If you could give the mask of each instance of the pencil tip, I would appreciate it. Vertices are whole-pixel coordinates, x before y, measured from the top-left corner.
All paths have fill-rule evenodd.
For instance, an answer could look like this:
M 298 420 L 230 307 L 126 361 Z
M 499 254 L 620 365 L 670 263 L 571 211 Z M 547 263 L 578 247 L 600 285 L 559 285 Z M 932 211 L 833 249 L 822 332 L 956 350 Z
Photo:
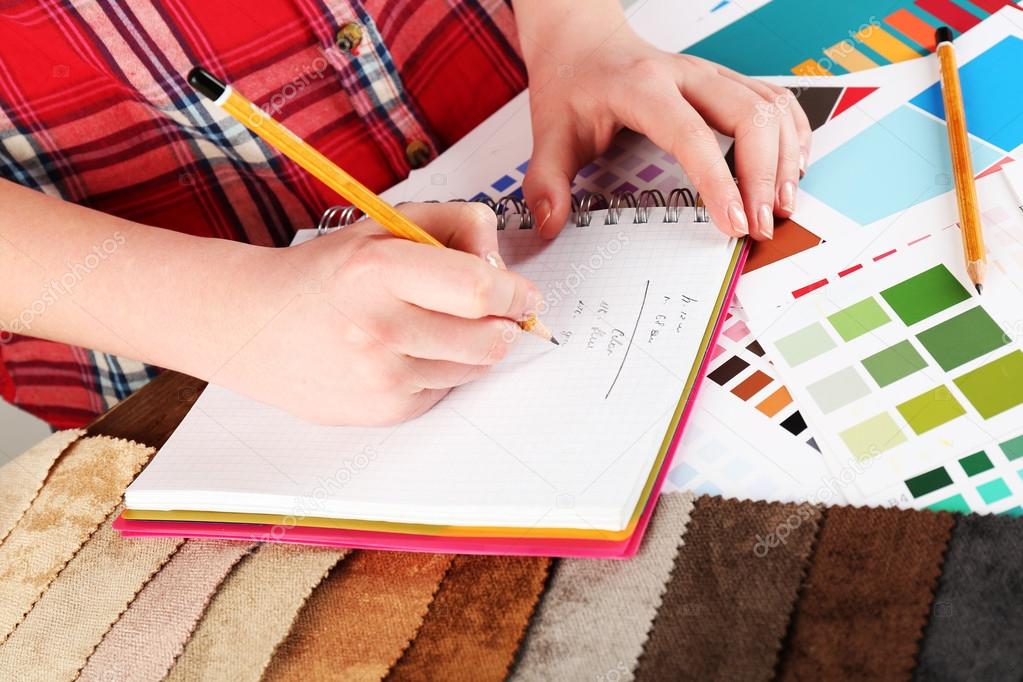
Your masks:
M 550 339 L 551 342 L 555 345 L 561 346 L 558 340 L 552 336 Z
M 979 283 L 975 283 L 975 287 L 979 295 L 983 294 L 983 285 Z

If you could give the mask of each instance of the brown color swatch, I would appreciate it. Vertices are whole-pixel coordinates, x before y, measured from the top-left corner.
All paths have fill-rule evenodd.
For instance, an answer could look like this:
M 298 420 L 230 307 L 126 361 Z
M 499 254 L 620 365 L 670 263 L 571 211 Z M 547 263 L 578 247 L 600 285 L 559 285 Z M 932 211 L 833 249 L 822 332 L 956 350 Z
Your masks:
M 745 379 L 732 389 L 732 393 L 744 401 L 748 401 L 752 396 L 756 394 L 773 381 L 772 377 L 757 369 L 754 373 Z
M 336 566 L 330 575 L 314 592 L 299 615 L 290 634 L 277 651 L 263 678 L 263 682 L 350 680 L 380 680 L 385 676 L 417 633 L 438 588 L 452 561 L 451 555 L 361 551 L 354 554 Z
M 788 641 L 780 662 L 780 678 L 789 680 L 909 679 L 955 518 L 951 514 L 871 508 L 833 507 L 826 510 L 813 557 L 790 628 Z
M 386 678 L 395 682 L 429 680 L 485 682 L 489 680 L 503 680 L 507 674 L 544 586 L 550 563 L 550 559 L 537 557 L 457 556 L 453 561 L 416 638 Z
M 118 504 L 126 487 L 151 456 L 153 450 L 135 443 L 103 437 L 92 437 L 76 441 L 56 463 L 42 489 L 0 548 L 0 643 L 5 640 L 66 564 Z
M 767 680 L 771 677 L 818 526 L 820 511 L 816 506 L 743 501 L 713 497 L 698 497 L 660 607 L 635 672 L 635 680 L 700 679 Z
M 743 269 L 743 273 L 748 273 L 819 245 L 822 241 L 820 237 L 790 219 L 779 221 L 775 228 L 774 237 L 770 240 L 753 242 L 749 255 Z

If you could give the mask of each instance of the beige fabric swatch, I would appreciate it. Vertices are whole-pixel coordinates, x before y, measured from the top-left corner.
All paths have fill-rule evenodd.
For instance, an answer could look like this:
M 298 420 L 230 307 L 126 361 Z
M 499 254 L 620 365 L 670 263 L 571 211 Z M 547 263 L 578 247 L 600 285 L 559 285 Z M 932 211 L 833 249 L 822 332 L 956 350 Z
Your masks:
M 0 643 L 6 640 L 61 570 L 118 504 L 126 487 L 153 453 L 153 449 L 132 442 L 104 437 L 91 437 L 76 441 L 56 463 L 42 489 L 0 548 Z
M 16 679 L 20 682 L 51 682 L 57 680 L 73 680 L 111 625 L 124 611 L 138 592 L 183 541 L 178 539 L 160 538 L 137 540 L 121 538 L 110 524 L 121 510 L 120 505 L 86 542 L 47 589 L 0 649 L 0 668 L 6 679 Z M 120 671 L 112 670 L 107 673 L 121 680 Z
M 637 555 L 627 560 L 566 559 L 559 562 L 536 613 L 511 679 L 517 681 L 629 679 L 658 609 L 686 530 L 695 497 L 691 492 L 661 495 L 651 523 Z
M 33 447 L 0 467 L 0 544 L 6 538 L 36 497 L 55 461 L 67 449 L 69 445 L 84 434 L 84 430 L 75 429 L 60 431 L 52 434 Z
M 167 677 L 168 682 L 192 682 L 196 680 L 223 680 L 258 682 L 281 641 L 287 636 L 298 613 L 313 590 L 347 551 L 279 544 L 264 544 L 243 559 L 227 577 L 209 605 L 204 616 Z
M 80 682 L 110 682 L 112 674 L 120 682 L 143 682 L 163 679 L 181 652 L 214 594 L 234 565 L 255 546 L 244 542 L 187 540 L 143 589 L 110 630 L 88 660 L 79 677 Z

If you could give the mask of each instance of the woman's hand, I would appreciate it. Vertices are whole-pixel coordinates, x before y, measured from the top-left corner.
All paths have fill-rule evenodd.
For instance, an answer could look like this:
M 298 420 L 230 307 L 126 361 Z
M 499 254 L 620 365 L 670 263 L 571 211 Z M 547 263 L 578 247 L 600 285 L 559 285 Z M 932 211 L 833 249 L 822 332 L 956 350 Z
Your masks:
M 544 236 L 552 237 L 560 231 L 570 210 L 570 183 L 579 169 L 608 147 L 614 135 L 624 126 L 637 131 L 677 158 L 701 194 L 715 223 L 727 234 L 765 239 L 773 237 L 774 215 L 788 216 L 795 208 L 796 186 L 809 156 L 810 126 L 803 111 L 789 90 L 758 81 L 699 58 L 663 52 L 641 39 L 627 24 L 617 0 L 592 0 L 583 6 L 568 0 L 516 0 L 515 7 L 523 53 L 529 74 L 534 149 L 524 183 L 524 193 Z M 712 129 L 735 138 L 737 188 Z
M 251 293 L 239 309 L 255 309 L 255 316 L 265 321 L 250 339 L 233 340 L 238 350 L 208 379 L 311 420 L 324 423 L 370 425 L 395 423 L 424 413 L 452 388 L 480 377 L 506 354 L 521 330 L 512 320 L 522 319 L 541 302 L 540 292 L 526 278 L 503 269 L 498 253 L 495 214 L 479 203 L 406 205 L 401 210 L 451 249 L 442 249 L 395 238 L 369 220 L 290 249 L 260 250 L 240 265 Z

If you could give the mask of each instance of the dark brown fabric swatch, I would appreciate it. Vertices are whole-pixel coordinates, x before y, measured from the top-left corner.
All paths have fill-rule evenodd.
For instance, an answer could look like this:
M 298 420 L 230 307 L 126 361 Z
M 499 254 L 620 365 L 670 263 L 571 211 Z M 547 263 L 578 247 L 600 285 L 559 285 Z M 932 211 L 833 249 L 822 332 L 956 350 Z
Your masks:
M 789 636 L 779 664 L 781 680 L 828 680 L 909 679 L 923 628 L 926 621 L 954 520 L 952 514 L 871 508 L 830 507 L 824 513 L 816 547 L 790 627 Z
M 380 680 L 399 658 L 420 627 L 431 601 L 452 561 L 452 556 L 419 553 L 381 552 L 355 552 L 336 566 L 328 577 L 316 589 L 298 616 L 287 638 L 276 652 L 263 678 L 263 682 L 349 680 Z
M 770 680 L 817 530 L 820 511 L 816 506 L 744 501 L 703 496 L 697 500 L 660 607 L 635 672 L 638 681 L 727 679 Z
M 1001 516 L 960 516 L 952 537 L 920 650 L 914 678 L 920 680 L 1000 680 L 1019 679 L 1023 670 L 1023 609 L 1020 602 L 1023 591 L 1023 524 L 1019 519 Z
M 501 680 L 506 677 L 545 583 L 550 563 L 550 559 L 534 557 L 456 556 L 437 593 L 417 636 L 386 679 L 397 681 L 443 680 L 447 682 Z

